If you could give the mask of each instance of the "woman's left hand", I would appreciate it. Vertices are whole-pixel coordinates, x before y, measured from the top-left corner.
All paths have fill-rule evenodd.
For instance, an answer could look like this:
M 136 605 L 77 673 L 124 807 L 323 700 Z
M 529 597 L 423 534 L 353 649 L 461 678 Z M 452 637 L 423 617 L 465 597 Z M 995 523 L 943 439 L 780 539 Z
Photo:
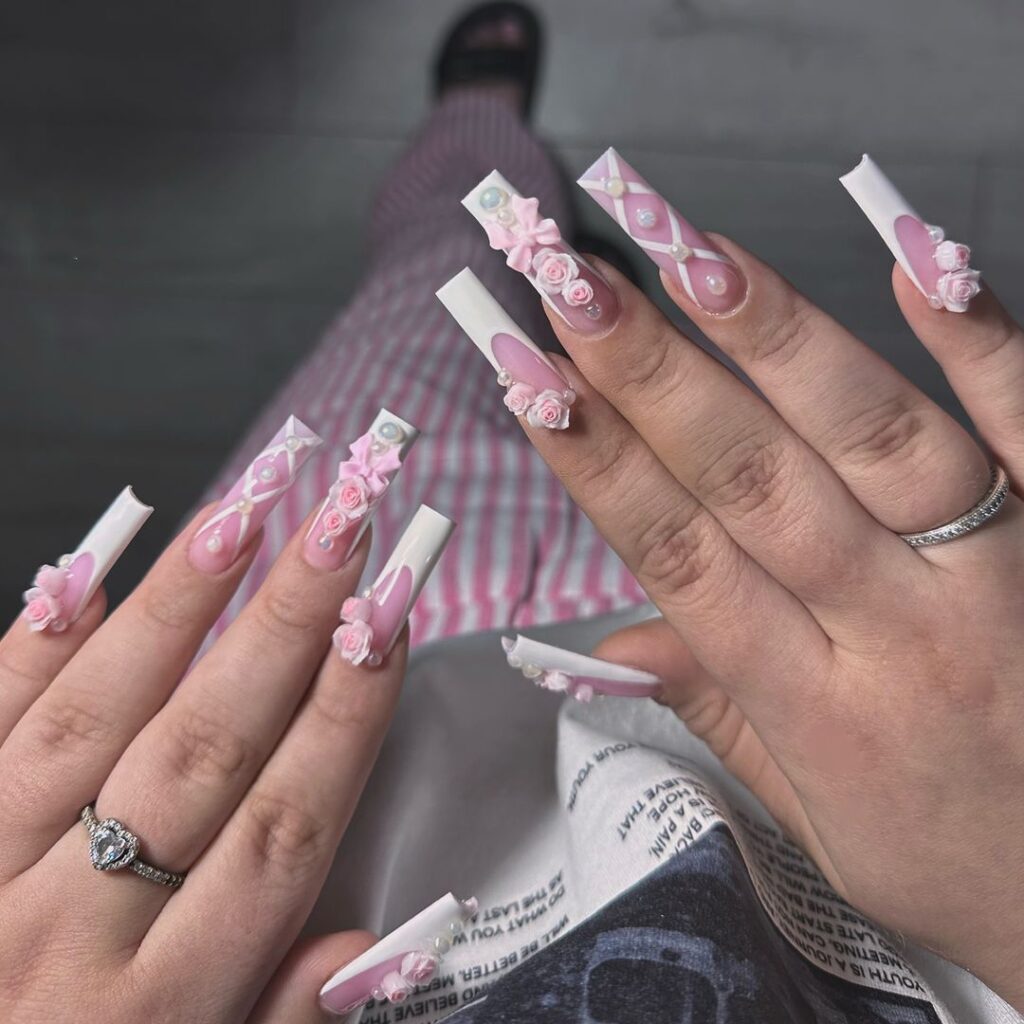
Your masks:
M 729 315 L 709 316 L 664 274 L 672 299 L 754 380 L 764 399 L 679 332 L 623 277 L 602 264 L 622 309 L 606 333 L 581 335 L 555 314 L 551 322 L 574 362 L 560 364 L 579 396 L 571 431 L 526 428 L 533 442 L 642 584 L 665 618 L 608 638 L 599 655 L 651 670 L 668 680 L 664 698 L 816 860 L 833 885 L 864 913 L 971 969 L 1016 1006 L 1024 1008 L 1024 874 L 1017 869 L 1024 851 L 1024 504 L 1012 492 L 997 518 L 978 531 L 941 546 L 912 548 L 897 535 L 951 521 L 973 505 L 990 486 L 990 460 L 971 436 L 893 368 L 756 258 L 723 239 L 715 239 L 746 279 L 745 299 Z M 909 325 L 941 365 L 1018 495 L 1024 482 L 1024 335 L 990 293 L 981 294 L 966 314 L 934 310 L 897 267 L 894 288 Z

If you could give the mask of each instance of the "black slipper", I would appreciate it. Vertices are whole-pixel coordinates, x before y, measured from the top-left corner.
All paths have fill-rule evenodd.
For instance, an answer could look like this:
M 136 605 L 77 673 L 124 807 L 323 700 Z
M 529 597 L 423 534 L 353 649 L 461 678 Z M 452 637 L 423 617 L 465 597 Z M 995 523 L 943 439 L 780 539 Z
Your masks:
M 500 0 L 476 6 L 459 19 L 451 29 L 436 61 L 434 72 L 435 94 L 439 96 L 448 86 L 469 84 L 474 82 L 507 79 L 520 83 L 524 91 L 524 115 L 529 115 L 534 97 L 541 52 L 541 27 L 537 16 L 530 8 L 510 0 Z M 513 19 L 518 23 L 523 39 L 522 45 L 512 48 L 493 46 L 480 48 L 466 43 L 473 30 L 498 23 L 505 19 Z

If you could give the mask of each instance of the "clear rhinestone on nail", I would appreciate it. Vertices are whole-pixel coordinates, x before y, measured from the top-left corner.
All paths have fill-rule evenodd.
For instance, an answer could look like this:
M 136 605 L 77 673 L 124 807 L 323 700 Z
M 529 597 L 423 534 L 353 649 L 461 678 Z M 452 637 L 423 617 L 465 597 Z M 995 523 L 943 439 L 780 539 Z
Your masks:
M 376 667 L 382 663 L 383 659 L 382 655 L 376 651 L 369 654 L 366 660 L 369 666 Z
M 262 481 L 267 482 L 273 481 L 277 476 L 277 471 L 275 467 L 271 465 L 266 465 L 260 469 L 258 476 Z
M 398 424 L 391 421 L 387 421 L 379 426 L 378 433 L 381 439 L 391 444 L 397 444 L 404 440 L 405 436 L 405 432 Z
M 943 308 L 943 303 L 940 297 L 936 294 L 928 295 L 927 301 L 930 307 L 934 309 L 939 309 Z
M 605 192 L 614 198 L 619 198 L 626 192 L 626 185 L 622 178 L 617 176 L 611 176 L 605 178 L 602 183 Z
M 496 186 L 490 186 L 481 193 L 479 197 L 479 205 L 486 210 L 493 210 L 504 205 L 508 198 L 508 193 Z
M 294 435 L 289 435 L 285 441 L 285 445 L 288 450 L 292 452 L 296 451 L 300 446 L 300 439 Z
M 509 226 L 517 221 L 514 213 L 510 207 L 501 207 L 496 215 L 496 220 L 504 226 Z
M 456 936 L 462 933 L 464 927 L 461 920 L 456 919 L 450 922 L 448 926 L 448 929 L 452 936 Z
M 541 667 L 531 664 L 523 665 L 522 673 L 526 678 L 531 679 L 538 678 L 542 673 Z
M 522 667 L 522 659 L 518 656 L 509 654 L 507 658 L 507 662 L 510 667 L 518 669 Z
M 223 548 L 223 540 L 219 534 L 213 534 L 205 541 L 205 546 L 208 551 L 212 553 L 217 553 Z
M 684 262 L 692 256 L 692 250 L 687 244 L 680 242 L 675 242 L 669 248 L 669 253 L 673 259 L 679 262 Z
M 598 303 L 593 303 L 585 307 L 584 313 L 590 318 L 596 320 L 602 314 L 602 308 Z
M 942 227 L 935 225 L 928 225 L 927 230 L 930 240 L 936 244 L 942 242 L 945 237 L 944 229 Z
M 384 453 L 388 448 L 390 446 L 378 438 L 375 438 L 371 443 L 370 447 L 372 452 L 378 455 Z
M 235 502 L 235 506 L 236 510 L 243 514 L 246 514 L 252 511 L 253 505 L 252 501 L 247 498 L 242 498 Z
M 447 937 L 438 935 L 433 941 L 433 948 L 442 956 L 449 951 L 451 947 L 451 943 Z
M 507 387 L 511 384 L 513 379 L 511 373 L 502 367 L 497 374 L 497 381 L 499 385 Z
M 64 554 L 59 558 L 57 562 L 57 566 L 62 568 L 71 564 L 72 558 L 70 554 Z
M 658 220 L 656 212 L 649 208 L 642 208 L 636 211 L 635 219 L 638 225 L 643 228 L 648 229 L 652 228 L 656 225 Z
M 708 274 L 705 278 L 705 282 L 709 292 L 714 295 L 719 296 L 723 295 L 726 291 L 727 285 L 725 278 L 720 275 L 712 274 Z
M 330 550 L 333 546 L 333 541 L 330 536 L 324 535 L 318 542 L 319 547 L 325 551 Z

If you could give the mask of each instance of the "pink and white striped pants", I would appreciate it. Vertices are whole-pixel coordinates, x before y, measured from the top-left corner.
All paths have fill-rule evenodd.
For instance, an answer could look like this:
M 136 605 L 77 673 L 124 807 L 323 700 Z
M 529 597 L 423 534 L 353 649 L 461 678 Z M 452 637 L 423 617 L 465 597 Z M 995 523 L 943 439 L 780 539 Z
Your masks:
M 205 501 L 221 496 L 291 412 L 323 436 L 325 454 L 310 463 L 266 523 L 264 543 L 249 574 L 214 632 L 222 630 L 254 593 L 277 554 L 328 489 L 349 443 L 367 429 L 379 407 L 385 406 L 421 428 L 422 435 L 375 516 L 370 575 L 375 575 L 418 503 L 425 502 L 459 522 L 453 538 L 411 618 L 413 643 L 488 628 L 515 627 L 600 614 L 646 600 L 637 583 L 542 462 L 502 403 L 492 370 L 433 295 L 448 278 L 468 264 L 528 333 L 544 346 L 552 337 L 536 295 L 521 275 L 509 271 L 459 199 L 496 166 L 526 195 L 539 196 L 541 208 L 569 233 L 571 220 L 558 170 L 508 105 L 492 97 L 463 94 L 442 100 L 380 191 L 373 214 L 369 273 L 347 308 L 331 324 L 317 348 L 270 403 L 208 491 Z

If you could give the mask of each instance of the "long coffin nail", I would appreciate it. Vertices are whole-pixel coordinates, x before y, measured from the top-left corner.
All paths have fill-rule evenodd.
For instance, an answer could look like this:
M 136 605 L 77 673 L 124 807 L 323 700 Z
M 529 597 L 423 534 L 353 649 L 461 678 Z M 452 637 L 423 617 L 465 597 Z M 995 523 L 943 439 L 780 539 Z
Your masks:
M 435 293 L 445 307 L 496 370 L 498 383 L 506 389 L 504 404 L 515 416 L 525 416 L 530 426 L 564 430 L 570 423 L 570 408 L 577 396 L 563 376 L 547 356 L 514 321 L 469 268 L 464 268 Z
M 381 409 L 367 432 L 349 446 L 350 457 L 339 464 L 338 476 L 320 507 L 303 543 L 303 553 L 307 562 L 315 568 L 333 571 L 345 564 L 368 526 L 375 510 L 419 435 L 419 430 L 387 409 Z
M 114 564 L 154 510 L 139 501 L 129 485 L 121 492 L 88 533 L 74 552 L 61 556 L 55 565 L 44 565 L 37 571 L 32 587 L 23 594 L 25 606 L 22 615 L 32 631 L 48 629 L 58 633 L 77 620 Z
M 747 291 L 746 279 L 737 266 L 706 237 L 684 218 L 613 148 L 609 148 L 578 180 L 578 184 L 594 199 L 673 281 L 677 281 L 689 298 L 705 312 L 720 315 L 734 310 L 742 303 Z
M 189 547 L 189 559 L 195 568 L 204 573 L 220 573 L 228 568 L 295 480 L 299 471 L 316 449 L 323 444 L 322 439 L 296 417 L 290 417 L 262 452 L 252 461 L 209 518 L 198 530 Z
M 980 273 L 969 266 L 971 251 L 968 246 L 945 239 L 943 228 L 925 223 L 868 154 L 864 154 L 859 165 L 839 179 L 877 230 L 906 274 L 926 298 L 931 308 L 959 312 L 966 311 L 971 299 L 980 292 Z
M 503 636 L 501 642 L 509 665 L 519 670 L 539 687 L 568 695 L 582 702 L 589 702 L 595 694 L 600 695 L 638 698 L 655 696 L 662 690 L 663 682 L 659 677 L 651 673 L 569 651 L 518 635 L 514 640 Z
M 456 523 L 425 505 L 421 505 L 408 526 L 374 584 L 357 597 L 346 599 L 341 610 L 342 625 L 334 632 L 333 642 L 341 658 L 353 664 L 379 665 L 391 650 L 415 603 L 455 528 Z
M 614 290 L 601 273 L 567 244 L 554 220 L 540 217 L 538 199 L 522 197 L 498 171 L 492 171 L 462 200 L 463 204 L 486 230 L 491 247 L 506 252 L 508 266 L 524 274 L 550 308 L 554 309 L 571 328 L 583 335 L 606 332 L 618 318 L 620 305 Z
M 320 990 L 319 999 L 323 1009 L 338 1015 L 350 1013 L 374 999 L 382 1002 L 401 1003 L 418 987 L 432 979 L 442 958 L 478 911 L 476 899 L 461 901 L 449 893 L 382 939 L 331 977 Z

